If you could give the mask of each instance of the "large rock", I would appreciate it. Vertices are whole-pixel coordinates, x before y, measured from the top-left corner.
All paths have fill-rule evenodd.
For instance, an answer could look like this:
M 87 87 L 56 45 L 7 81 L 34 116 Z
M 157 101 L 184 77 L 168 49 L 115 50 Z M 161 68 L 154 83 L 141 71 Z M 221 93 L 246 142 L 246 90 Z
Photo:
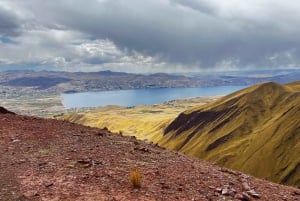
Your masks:
M 8 110 L 3 107 L 0 106 L 0 114 L 16 114 Z

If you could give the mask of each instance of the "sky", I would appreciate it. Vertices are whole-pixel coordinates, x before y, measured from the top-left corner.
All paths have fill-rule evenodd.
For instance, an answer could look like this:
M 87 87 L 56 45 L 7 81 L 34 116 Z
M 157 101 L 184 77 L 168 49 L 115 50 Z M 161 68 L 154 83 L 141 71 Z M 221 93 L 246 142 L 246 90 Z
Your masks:
M 12 70 L 16 69 L 78 71 L 97 71 L 106 70 L 130 72 L 178 72 L 211 71 L 258 69 L 295 68 L 300 68 L 300 2 L 293 0 L 168 0 L 48 0 L 0 0 L 0 70 Z

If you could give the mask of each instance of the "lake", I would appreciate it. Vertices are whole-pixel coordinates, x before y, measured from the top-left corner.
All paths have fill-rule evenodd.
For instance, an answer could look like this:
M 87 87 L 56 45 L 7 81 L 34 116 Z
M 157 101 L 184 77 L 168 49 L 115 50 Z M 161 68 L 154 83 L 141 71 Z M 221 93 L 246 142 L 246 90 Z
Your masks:
M 185 88 L 166 88 L 144 89 L 122 90 L 107 91 L 93 92 L 87 92 L 66 94 L 62 94 L 62 102 L 65 108 L 70 108 L 93 107 L 111 105 L 130 106 L 143 105 L 147 105 L 156 104 L 176 99 L 183 98 L 190 98 L 195 97 L 206 96 L 225 95 L 236 91 L 246 87 L 247 86 L 216 86 L 212 87 Z

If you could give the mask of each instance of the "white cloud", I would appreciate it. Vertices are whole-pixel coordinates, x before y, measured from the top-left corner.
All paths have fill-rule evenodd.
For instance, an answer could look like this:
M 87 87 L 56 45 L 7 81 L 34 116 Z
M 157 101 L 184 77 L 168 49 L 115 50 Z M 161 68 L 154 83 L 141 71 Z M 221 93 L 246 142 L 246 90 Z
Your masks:
M 0 0 L 0 65 L 9 64 L 19 65 L 28 68 L 28 63 L 33 63 L 32 68 L 39 65 L 48 68 L 68 70 L 96 70 L 109 69 L 138 72 L 183 70 L 190 71 L 197 69 L 230 69 L 234 68 L 300 66 L 300 43 L 299 39 L 300 29 L 298 25 L 300 21 L 300 4 L 295 1 L 263 0 L 242 1 L 238 0 L 147 0 L 143 1 L 137 0 L 71 0 L 54 0 L 50 1 L 30 0 L 23 1 L 15 0 Z M 6 42 L 10 40 L 14 43 Z

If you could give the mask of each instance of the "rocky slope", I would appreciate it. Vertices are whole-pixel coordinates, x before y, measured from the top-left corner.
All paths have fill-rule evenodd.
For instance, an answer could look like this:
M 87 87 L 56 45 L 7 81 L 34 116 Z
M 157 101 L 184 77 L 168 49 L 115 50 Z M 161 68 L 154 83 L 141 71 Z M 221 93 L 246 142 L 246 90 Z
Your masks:
M 49 120 L 32 117 L 10 114 L 1 109 L 0 116 L 0 200 L 115 200 L 248 200 L 300 200 L 300 194 L 299 189 L 280 185 L 248 176 L 242 173 L 230 170 L 175 152 L 166 150 L 152 144 L 147 144 L 134 138 L 111 133 L 105 129 L 98 129 L 55 120 Z M 137 169 L 142 173 L 142 187 L 138 189 L 133 189 L 130 184 L 128 176 L 133 167 Z
M 300 187 L 300 159 L 299 155 L 300 151 L 300 81 L 285 85 L 281 85 L 271 82 L 256 85 L 232 94 L 218 100 L 182 113 L 165 129 L 165 133 L 159 144 L 174 150 L 180 151 L 192 156 L 215 162 L 223 166 L 234 169 L 276 182 Z

